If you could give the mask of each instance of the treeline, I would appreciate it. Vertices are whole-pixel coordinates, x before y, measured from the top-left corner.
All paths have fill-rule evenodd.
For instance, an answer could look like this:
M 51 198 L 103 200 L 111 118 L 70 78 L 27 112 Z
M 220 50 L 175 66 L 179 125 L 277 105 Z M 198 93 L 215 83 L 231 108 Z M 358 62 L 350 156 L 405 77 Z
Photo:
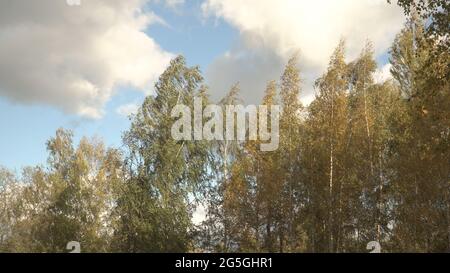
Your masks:
M 123 149 L 106 148 L 100 140 L 83 138 L 77 146 L 70 131 L 61 129 L 46 143 L 49 154 L 47 165 L 25 168 L 19 177 L 5 169 L 0 169 L 0 252 L 67 252 L 66 246 L 69 241 L 79 241 L 83 252 L 367 252 L 366 246 L 369 241 L 379 241 L 384 252 L 441 252 L 450 250 L 450 53 L 426 35 L 423 22 L 414 16 L 397 36 L 390 52 L 393 79 L 377 84 L 372 77 L 377 68 L 371 44 L 366 45 L 357 59 L 347 63 L 345 57 L 345 43 L 341 42 L 332 55 L 327 70 L 315 83 L 316 98 L 308 107 L 302 105 L 298 99 L 302 91 L 301 73 L 295 56 L 289 61 L 280 80 L 269 82 L 262 103 L 266 105 L 282 105 L 279 149 L 273 152 L 260 152 L 259 141 L 175 141 L 171 136 L 172 119 L 171 110 L 177 103 L 193 106 L 194 97 L 201 96 L 206 108 L 209 92 L 197 67 L 187 67 L 182 56 L 174 59 L 155 85 L 156 95 L 147 97 L 136 115 L 132 116 L 130 129 L 123 134 Z M 224 105 L 240 104 L 237 84 L 219 104 Z M 205 220 L 200 224 L 193 224 L 193 214 L 197 207 L 205 207 Z

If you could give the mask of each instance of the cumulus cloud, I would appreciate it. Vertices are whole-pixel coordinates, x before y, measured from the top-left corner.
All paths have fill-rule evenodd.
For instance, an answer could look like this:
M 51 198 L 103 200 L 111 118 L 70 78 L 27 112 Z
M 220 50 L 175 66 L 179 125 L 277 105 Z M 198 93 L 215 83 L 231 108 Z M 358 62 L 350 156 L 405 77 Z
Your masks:
M 20 103 L 38 103 L 56 106 L 68 113 L 73 113 L 90 118 L 100 118 L 103 114 L 103 107 L 114 93 L 118 85 L 129 85 L 148 91 L 173 56 L 159 47 L 152 38 L 143 33 L 148 26 L 155 23 L 163 23 L 162 19 L 150 12 L 145 12 L 143 8 L 147 0 L 109 0 L 81 1 L 81 6 L 70 6 L 63 0 L 42 0 L 38 1 L 14 0 L 15 1 L 0 1 L 0 95 Z
M 388 5 L 385 0 L 318 0 L 314 1 L 304 0 L 282 0 L 278 1 L 266 0 L 205 0 L 202 6 L 205 16 L 223 19 L 239 31 L 241 40 L 230 51 L 217 59 L 207 70 L 209 82 L 213 89 L 221 95 L 236 81 L 241 82 L 244 100 L 254 103 L 255 98 L 259 100 L 264 89 L 264 81 L 278 79 L 285 63 L 295 53 L 300 52 L 300 65 L 303 75 L 306 92 L 305 97 L 311 97 L 313 80 L 326 68 L 330 56 L 341 38 L 346 39 L 348 58 L 355 58 L 360 52 L 367 40 L 373 41 L 376 55 L 384 54 L 392 42 L 395 35 L 402 27 L 404 20 L 402 10 L 395 5 Z

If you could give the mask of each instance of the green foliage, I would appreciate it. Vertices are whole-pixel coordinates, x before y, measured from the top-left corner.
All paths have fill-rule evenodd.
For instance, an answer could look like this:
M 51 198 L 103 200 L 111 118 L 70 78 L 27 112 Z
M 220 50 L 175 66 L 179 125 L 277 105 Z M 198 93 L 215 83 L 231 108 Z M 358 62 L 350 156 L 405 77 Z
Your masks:
M 369 41 L 355 60 L 347 62 L 345 56 L 345 42 L 341 41 L 332 55 L 327 69 L 315 83 L 316 98 L 309 106 L 303 106 L 300 102 L 302 84 L 297 55 L 289 60 L 279 82 L 272 81 L 268 83 L 262 105 L 282 105 L 279 150 L 263 153 L 259 148 L 262 140 L 236 141 L 177 141 L 171 137 L 171 128 L 175 120 L 171 114 L 173 107 L 181 103 L 193 108 L 195 96 L 203 97 L 203 109 L 209 104 L 208 92 L 198 67 L 188 67 L 183 57 L 174 58 L 155 86 L 155 95 L 147 97 L 136 115 L 132 117 L 130 129 L 123 134 L 123 151 L 105 148 L 101 140 L 84 138 L 75 146 L 72 132 L 60 128 L 47 143 L 48 159 L 46 166 L 27 167 L 18 175 L 0 167 L 0 252 L 65 252 L 68 241 L 80 241 L 82 252 L 364 252 L 369 241 L 379 241 L 384 252 L 441 252 L 450 250 L 450 84 L 449 80 L 450 52 L 441 50 L 440 42 L 429 35 L 423 21 L 417 16 L 411 16 L 404 29 L 397 35 L 390 52 L 392 80 L 377 84 L 373 78 L 376 67 L 372 46 Z M 239 104 L 239 86 L 235 84 L 220 102 L 222 106 Z M 206 213 L 204 221 L 195 225 L 192 214 L 199 205 L 205 206 Z M 433 8 L 435 3 L 447 4 L 437 1 L 427 1 Z M 407 8 L 409 1 L 400 1 Z
M 175 141 L 171 136 L 171 127 L 174 121 L 171 115 L 172 108 L 179 103 L 193 107 L 195 96 L 204 94 L 201 84 L 203 79 L 197 67 L 187 68 L 183 57 L 178 57 L 172 61 L 155 86 L 156 95 L 146 99 L 139 111 L 132 121 L 131 129 L 124 136 L 124 142 L 129 152 L 125 162 L 129 177 L 126 182 L 123 195 L 118 201 L 118 214 L 120 218 L 120 225 L 115 234 L 119 250 L 135 252 L 180 252 L 187 251 L 191 243 L 191 229 L 192 203 L 208 178 L 209 146 L 207 142 L 199 141 Z
M 10 232 L 5 236 L 3 245 L 4 251 L 19 252 L 65 252 L 67 242 L 72 241 L 79 241 L 83 246 L 83 252 L 103 252 L 109 249 L 112 224 L 111 215 L 115 197 L 115 186 L 122 182 L 121 161 L 121 154 L 114 149 L 106 150 L 100 140 L 94 140 L 82 139 L 77 148 L 73 147 L 71 132 L 59 129 L 55 137 L 48 141 L 47 145 L 49 153 L 49 168 L 38 167 L 25 169 L 22 176 L 23 182 L 14 185 L 14 199 L 8 203 L 12 219 L 9 223 Z
M 448 50 L 450 47 L 450 26 L 449 22 L 450 18 L 450 2 L 446 0 L 398 0 L 397 4 L 402 7 L 407 15 L 416 14 L 420 16 L 425 20 L 431 20 L 427 28 L 427 35 L 432 39 L 437 39 L 439 44 L 444 47 L 444 50 Z M 388 0 L 388 3 L 391 3 L 391 0 Z

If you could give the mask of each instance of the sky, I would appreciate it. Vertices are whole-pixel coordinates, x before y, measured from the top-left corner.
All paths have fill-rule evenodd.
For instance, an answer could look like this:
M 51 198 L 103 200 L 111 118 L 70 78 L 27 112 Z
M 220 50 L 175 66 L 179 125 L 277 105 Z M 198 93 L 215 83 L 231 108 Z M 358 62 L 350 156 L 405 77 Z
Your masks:
M 245 103 L 257 104 L 262 96 L 266 82 L 279 78 L 288 59 L 295 54 L 300 54 L 299 65 L 303 80 L 302 100 L 307 104 L 314 96 L 313 81 L 325 70 L 331 53 L 342 37 L 346 40 L 348 61 L 357 57 L 367 40 L 372 41 L 379 66 L 375 79 L 381 81 L 389 78 L 388 49 L 405 20 L 401 9 L 382 0 L 161 0 L 80 0 L 80 5 L 68 5 L 76 1 L 58 0 L 0 0 L 0 165 L 18 171 L 25 166 L 45 164 L 47 156 L 45 143 L 61 127 L 73 130 L 76 142 L 83 136 L 102 138 L 108 146 L 121 147 L 121 135 L 131 125 L 128 116 L 136 110 L 146 96 L 152 95 L 153 85 L 173 57 L 180 54 L 185 56 L 189 65 L 200 65 L 213 100 L 219 100 L 235 82 L 240 82 L 241 95 Z

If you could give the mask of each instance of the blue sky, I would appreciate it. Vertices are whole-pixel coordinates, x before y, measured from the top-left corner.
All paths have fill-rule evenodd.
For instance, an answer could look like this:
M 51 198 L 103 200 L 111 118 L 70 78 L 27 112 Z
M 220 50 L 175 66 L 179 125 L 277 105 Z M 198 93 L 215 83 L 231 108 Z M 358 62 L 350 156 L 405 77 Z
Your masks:
M 118 87 L 122 90 L 107 103 L 105 116 L 99 120 L 86 119 L 72 114 L 67 114 L 51 106 L 39 105 L 23 105 L 13 102 L 7 98 L 0 96 L 0 128 L 4 128 L 0 134 L 0 165 L 20 171 L 21 167 L 45 163 L 47 156 L 45 144 L 48 139 L 53 136 L 56 130 L 60 127 L 71 129 L 75 134 L 75 142 L 83 136 L 99 136 L 103 138 L 106 144 L 117 147 L 121 146 L 121 133 L 128 129 L 130 122 L 128 118 L 115 112 L 118 106 L 128 103 L 141 103 L 146 96 L 134 88 L 128 87 Z M 166 21 L 170 27 L 162 25 L 152 25 L 146 31 L 165 50 L 178 54 L 183 54 L 187 59 L 189 65 L 199 65 L 203 69 L 217 56 L 226 51 L 236 36 L 236 31 L 227 24 L 221 22 L 206 24 L 199 13 L 201 1 L 192 1 L 181 10 L 174 10 L 166 7 L 162 4 L 153 4 L 149 6 L 152 10 Z
M 264 82 L 273 78 L 281 72 L 282 65 L 287 59 L 293 43 L 312 58 L 306 58 L 302 68 L 307 78 L 306 84 L 312 81 L 322 68 L 330 50 L 341 35 L 330 38 L 330 46 L 321 46 L 324 57 L 313 51 L 315 46 L 307 43 L 324 43 L 319 33 L 315 36 L 307 36 L 307 42 L 302 38 L 304 33 L 305 18 L 295 23 L 292 29 L 292 35 L 284 24 L 284 18 L 291 23 L 298 15 L 288 13 L 294 8 L 303 9 L 314 8 L 305 3 L 302 7 L 289 1 L 281 1 L 276 8 L 272 8 L 278 1 L 261 1 L 259 7 L 249 9 L 244 2 L 216 0 L 170 1 L 158 0 L 140 6 L 144 13 L 152 12 L 165 23 L 151 23 L 144 31 L 163 51 L 173 55 L 182 54 L 186 57 L 189 65 L 199 65 L 209 81 L 220 78 L 212 84 L 212 92 L 221 93 L 234 82 L 241 81 L 245 87 L 244 96 L 253 97 L 263 88 L 255 82 Z M 71 101 L 75 96 L 54 100 L 50 96 L 49 100 L 40 99 L 42 90 L 30 91 L 13 90 L 14 84 L 2 86 L 2 80 L 0 76 L 0 150 L 0 165 L 19 171 L 21 167 L 45 163 L 47 156 L 45 144 L 60 126 L 74 130 L 76 142 L 83 136 L 101 136 L 108 146 L 121 147 L 121 134 L 128 128 L 130 123 L 127 117 L 119 114 L 117 110 L 120 106 L 128 104 L 141 104 L 146 94 L 141 88 L 122 84 L 115 86 L 103 104 L 99 104 L 103 114 L 100 118 L 88 118 L 70 107 Z M 388 17 L 378 19 L 387 21 L 386 25 L 375 24 L 371 23 L 384 12 L 385 7 L 380 2 L 379 13 L 374 12 L 367 22 L 367 31 L 375 33 L 374 43 L 383 44 L 376 49 L 381 75 L 387 59 L 387 46 L 401 26 L 398 22 L 403 20 L 397 10 L 388 13 Z M 342 24 L 342 34 L 350 38 L 350 55 L 358 51 L 352 48 L 362 47 L 359 33 L 357 39 L 351 38 L 358 30 L 348 28 L 346 24 Z M 1 34 L 12 29 L 9 25 L 19 23 L 20 19 L 10 17 L 0 21 L 0 45 L 6 36 Z M 354 7 L 348 3 L 348 10 L 336 11 L 345 14 L 358 13 L 368 6 Z M 7 75 L 8 66 L 0 64 L 0 74 Z M 16 73 L 17 81 L 26 81 L 29 77 Z M 242 71 L 244 62 L 246 69 L 257 70 L 261 67 L 261 73 L 250 71 Z M 319 31 L 329 32 L 329 28 L 316 25 Z M 6 54 L 5 48 L 0 46 L 0 58 Z M 306 87 L 306 92 L 311 96 L 311 87 Z M 35 95 L 39 98 L 35 100 L 26 99 Z M 48 27 L 49 22 L 39 22 Z M 67 56 L 62 53 L 59 57 L 63 59 Z M 254 61 L 261 58 L 264 62 Z M 388 24 L 397 24 L 394 28 Z M 239 75 L 246 76 L 240 80 Z M 323 24 L 331 24 L 328 20 Z M 142 0 L 132 0 L 137 3 Z

